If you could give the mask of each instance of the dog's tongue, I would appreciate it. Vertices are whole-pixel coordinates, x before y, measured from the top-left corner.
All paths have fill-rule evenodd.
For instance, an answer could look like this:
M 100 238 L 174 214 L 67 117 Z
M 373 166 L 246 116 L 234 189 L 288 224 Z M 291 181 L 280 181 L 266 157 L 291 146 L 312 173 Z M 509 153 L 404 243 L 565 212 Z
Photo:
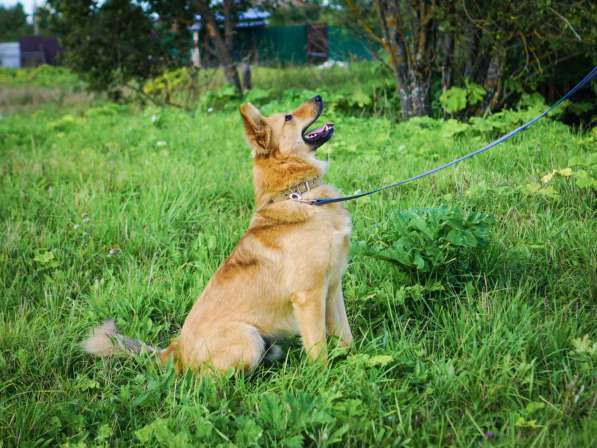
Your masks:
M 332 123 L 326 123 L 325 125 L 310 132 L 306 135 L 309 138 L 314 138 L 327 131 L 332 127 Z

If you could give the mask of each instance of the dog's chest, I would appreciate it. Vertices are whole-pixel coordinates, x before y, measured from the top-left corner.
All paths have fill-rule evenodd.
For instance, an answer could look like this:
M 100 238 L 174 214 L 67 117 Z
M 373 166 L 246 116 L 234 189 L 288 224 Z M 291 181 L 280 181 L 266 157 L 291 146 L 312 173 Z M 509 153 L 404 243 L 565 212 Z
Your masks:
M 341 246 L 347 245 L 351 235 L 352 229 L 352 225 L 350 216 L 346 213 L 338 217 L 333 223 L 334 229 L 332 233 L 333 235 L 333 244 Z
M 339 270 L 343 270 L 346 264 L 352 227 L 351 220 L 349 214 L 342 209 L 328 216 L 328 230 L 327 241 L 329 249 L 329 267 L 332 271 Z

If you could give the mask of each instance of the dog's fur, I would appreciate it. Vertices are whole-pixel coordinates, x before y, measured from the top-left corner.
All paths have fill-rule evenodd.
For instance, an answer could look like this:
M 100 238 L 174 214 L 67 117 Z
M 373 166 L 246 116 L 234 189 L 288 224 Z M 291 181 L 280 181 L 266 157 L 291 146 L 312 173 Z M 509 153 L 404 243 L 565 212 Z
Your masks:
M 351 224 L 350 216 L 339 203 L 319 207 L 278 197 L 292 187 L 308 179 L 324 177 L 326 165 L 315 158 L 315 145 L 305 142 L 304 130 L 317 119 L 323 106 L 320 98 L 314 97 L 289 114 L 281 114 L 265 117 L 249 102 L 240 107 L 246 138 L 253 154 L 253 174 L 256 210 L 248 229 L 227 259 L 213 276 L 187 316 L 179 336 L 165 350 L 158 350 L 118 334 L 112 322 L 99 327 L 83 345 L 88 352 L 101 356 L 122 352 L 157 351 L 164 362 L 171 356 L 178 372 L 189 369 L 202 373 L 209 370 L 224 371 L 229 368 L 252 370 L 263 357 L 270 342 L 279 338 L 300 334 L 307 354 L 312 359 L 327 362 L 326 334 L 336 336 L 344 346 L 353 341 L 345 309 L 341 281 L 347 262 Z M 336 189 L 324 183 L 302 195 L 306 199 L 338 196 Z

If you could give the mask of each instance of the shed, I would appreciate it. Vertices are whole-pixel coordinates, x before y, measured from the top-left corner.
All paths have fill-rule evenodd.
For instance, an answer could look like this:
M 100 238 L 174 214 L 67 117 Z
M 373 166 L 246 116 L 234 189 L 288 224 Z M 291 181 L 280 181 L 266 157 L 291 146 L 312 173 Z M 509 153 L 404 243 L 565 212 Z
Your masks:
M 43 64 L 57 65 L 60 54 L 62 50 L 56 37 L 27 36 L 20 39 L 21 64 L 24 66 L 35 66 Z
M 20 44 L 17 42 L 9 42 L 7 43 L 0 43 L 0 66 L 7 68 L 20 68 L 21 64 L 21 59 Z

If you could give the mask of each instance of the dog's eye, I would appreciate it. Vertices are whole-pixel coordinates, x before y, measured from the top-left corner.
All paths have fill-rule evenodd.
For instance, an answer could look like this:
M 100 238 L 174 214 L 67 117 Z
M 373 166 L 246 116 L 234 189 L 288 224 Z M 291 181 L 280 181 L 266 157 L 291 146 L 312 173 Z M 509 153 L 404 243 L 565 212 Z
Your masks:
M 285 114 L 285 121 L 289 121 L 293 119 L 291 118 L 293 118 L 291 114 L 287 114 L 286 116 Z

